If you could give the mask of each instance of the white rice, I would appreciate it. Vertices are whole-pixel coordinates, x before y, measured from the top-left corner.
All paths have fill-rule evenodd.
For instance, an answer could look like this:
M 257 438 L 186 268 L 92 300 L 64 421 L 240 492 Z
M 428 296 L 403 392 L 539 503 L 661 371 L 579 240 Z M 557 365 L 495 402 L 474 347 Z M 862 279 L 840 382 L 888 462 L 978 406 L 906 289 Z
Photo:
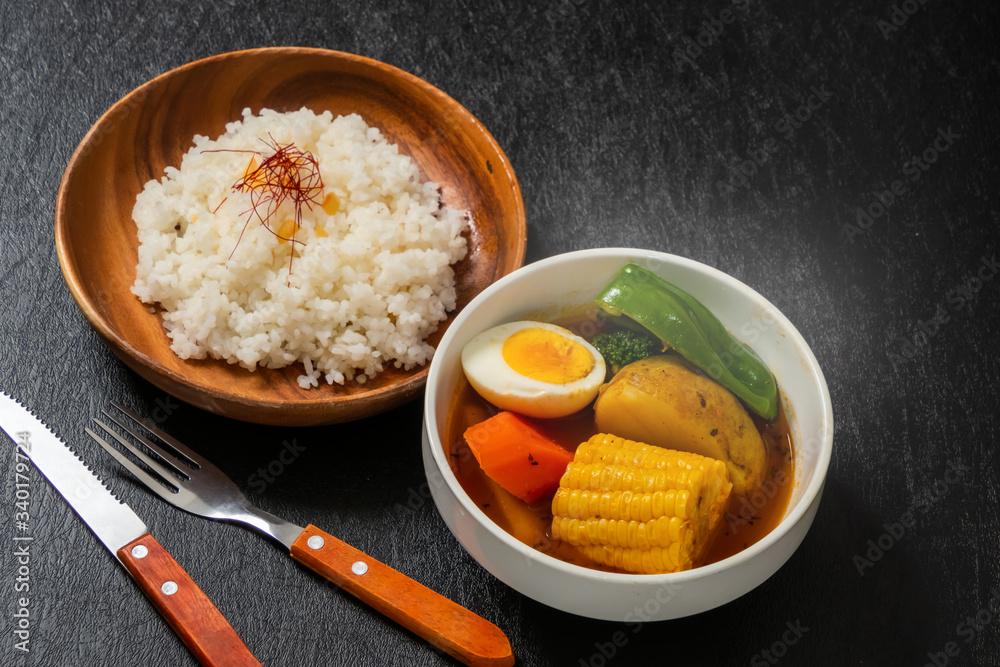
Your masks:
M 420 182 L 418 167 L 357 115 L 334 118 L 329 112 L 318 115 L 306 109 L 284 114 L 265 109 L 255 117 L 248 108 L 216 141 L 197 135 L 179 170 L 169 166 L 162 180 L 147 183 L 133 210 L 139 241 L 137 276 L 131 291 L 145 303 L 159 304 L 172 350 L 182 359 L 218 358 L 254 371 L 258 365 L 275 369 L 302 362 L 305 371 L 297 380 L 302 387 L 317 386 L 320 378 L 331 384 L 353 380 L 362 383 L 390 365 L 407 370 L 430 361 L 434 349 L 424 340 L 457 304 L 452 265 L 466 255 L 467 212 L 442 207 L 438 185 Z M 333 192 L 340 198 L 340 209 L 331 217 L 318 205 L 302 207 L 303 226 L 294 236 L 299 243 L 282 242 L 255 218 L 245 225 L 252 208 L 249 193 L 233 191 L 233 185 L 243 178 L 251 153 L 258 150 L 265 158 L 271 153 L 264 141 L 308 151 L 317 159 L 325 193 Z M 270 225 L 276 231 L 281 221 L 294 216 L 294 204 L 286 200 Z M 329 236 L 316 236 L 318 224 Z

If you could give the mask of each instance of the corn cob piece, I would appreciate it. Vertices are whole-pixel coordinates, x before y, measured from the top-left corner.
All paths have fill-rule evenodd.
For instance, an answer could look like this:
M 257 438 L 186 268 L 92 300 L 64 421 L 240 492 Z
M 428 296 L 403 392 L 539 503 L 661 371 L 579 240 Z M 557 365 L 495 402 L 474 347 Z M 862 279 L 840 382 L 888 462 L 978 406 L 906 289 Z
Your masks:
M 722 517 L 732 486 L 725 463 L 696 454 L 676 451 L 627 440 L 614 435 L 598 434 L 579 446 L 572 462 L 568 465 L 552 502 L 552 535 L 575 546 L 594 561 L 630 572 L 650 574 L 682 571 L 696 566 L 704 557 Z

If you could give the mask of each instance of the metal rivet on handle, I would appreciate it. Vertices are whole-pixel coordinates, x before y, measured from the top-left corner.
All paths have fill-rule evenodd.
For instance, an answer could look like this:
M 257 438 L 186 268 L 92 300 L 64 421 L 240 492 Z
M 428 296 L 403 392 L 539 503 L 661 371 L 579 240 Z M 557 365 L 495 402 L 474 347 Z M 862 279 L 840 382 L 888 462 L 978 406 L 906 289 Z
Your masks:
M 161 587 L 161 591 L 166 595 L 172 595 L 178 591 L 178 586 L 175 582 L 171 581 L 166 581 Z
M 368 570 L 367 564 L 361 561 L 358 561 L 352 564 L 351 569 L 354 574 L 360 575 L 364 575 Z
M 143 545 L 137 545 L 132 548 L 131 552 L 132 556 L 138 559 L 144 558 L 148 553 L 148 549 Z
M 318 535 L 314 535 L 309 537 L 307 541 L 307 545 L 313 550 L 317 550 L 323 547 L 325 543 L 324 539 Z

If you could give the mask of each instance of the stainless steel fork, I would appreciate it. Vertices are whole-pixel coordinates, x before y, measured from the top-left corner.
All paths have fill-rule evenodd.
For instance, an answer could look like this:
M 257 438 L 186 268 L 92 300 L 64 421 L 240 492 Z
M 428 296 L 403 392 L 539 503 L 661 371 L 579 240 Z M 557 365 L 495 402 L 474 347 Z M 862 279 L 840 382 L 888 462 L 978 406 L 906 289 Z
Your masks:
M 148 453 L 100 419 L 92 420 L 102 431 L 102 435 L 87 427 L 85 431 L 148 488 L 169 503 L 199 516 L 244 524 L 268 535 L 285 545 L 294 559 L 467 665 L 512 665 L 514 661 L 509 641 L 502 631 L 490 622 L 312 525 L 303 528 L 253 506 L 235 483 L 213 464 L 131 410 L 117 403 L 111 404 L 129 420 L 105 409 L 102 414 L 147 449 Z M 107 435 L 172 487 L 165 486 L 108 441 Z M 160 442 L 151 441 L 145 433 L 153 434 Z

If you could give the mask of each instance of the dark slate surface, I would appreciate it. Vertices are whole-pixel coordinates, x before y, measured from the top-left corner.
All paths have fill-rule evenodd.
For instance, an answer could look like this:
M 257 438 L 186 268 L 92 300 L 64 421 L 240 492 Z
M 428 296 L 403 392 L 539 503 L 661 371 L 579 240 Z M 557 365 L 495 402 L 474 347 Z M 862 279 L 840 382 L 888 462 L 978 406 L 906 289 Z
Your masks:
M 163 416 L 166 427 L 219 462 L 263 507 L 299 523 L 314 522 L 494 621 L 509 635 L 521 665 L 777 664 L 842 665 L 996 664 L 1000 659 L 1000 531 L 998 527 L 998 209 L 998 11 L 993 3 L 847 2 L 527 2 L 209 3 L 4 3 L 0 9 L 0 285 L 0 388 L 31 404 L 60 434 L 79 441 L 84 423 L 112 398 Z M 644 246 L 710 263 L 756 288 L 784 312 L 810 342 L 829 382 L 836 419 L 835 453 L 817 520 L 798 553 L 765 585 L 721 609 L 675 622 L 641 625 L 593 621 L 557 612 L 508 589 L 466 555 L 420 491 L 419 402 L 382 417 L 339 427 L 292 430 L 242 425 L 177 404 L 121 365 L 90 330 L 62 282 L 52 235 L 54 202 L 62 170 L 88 127 L 119 98 L 153 76 L 200 57 L 269 44 L 325 47 L 373 57 L 417 74 L 452 95 L 483 121 L 504 148 L 521 180 L 529 223 L 528 261 L 587 246 Z M 222 609 L 259 658 L 267 665 L 439 665 L 450 661 L 297 565 L 259 535 L 177 512 L 115 472 L 97 455 L 99 470 Z M 0 663 L 14 665 L 185 665 L 194 660 L 121 569 L 37 473 L 30 481 L 30 654 L 16 651 L 15 478 L 12 448 L 2 448 Z M 263 490 L 251 476 L 276 458 L 287 440 L 306 450 Z M 912 160 L 936 145 L 940 150 L 924 170 Z

